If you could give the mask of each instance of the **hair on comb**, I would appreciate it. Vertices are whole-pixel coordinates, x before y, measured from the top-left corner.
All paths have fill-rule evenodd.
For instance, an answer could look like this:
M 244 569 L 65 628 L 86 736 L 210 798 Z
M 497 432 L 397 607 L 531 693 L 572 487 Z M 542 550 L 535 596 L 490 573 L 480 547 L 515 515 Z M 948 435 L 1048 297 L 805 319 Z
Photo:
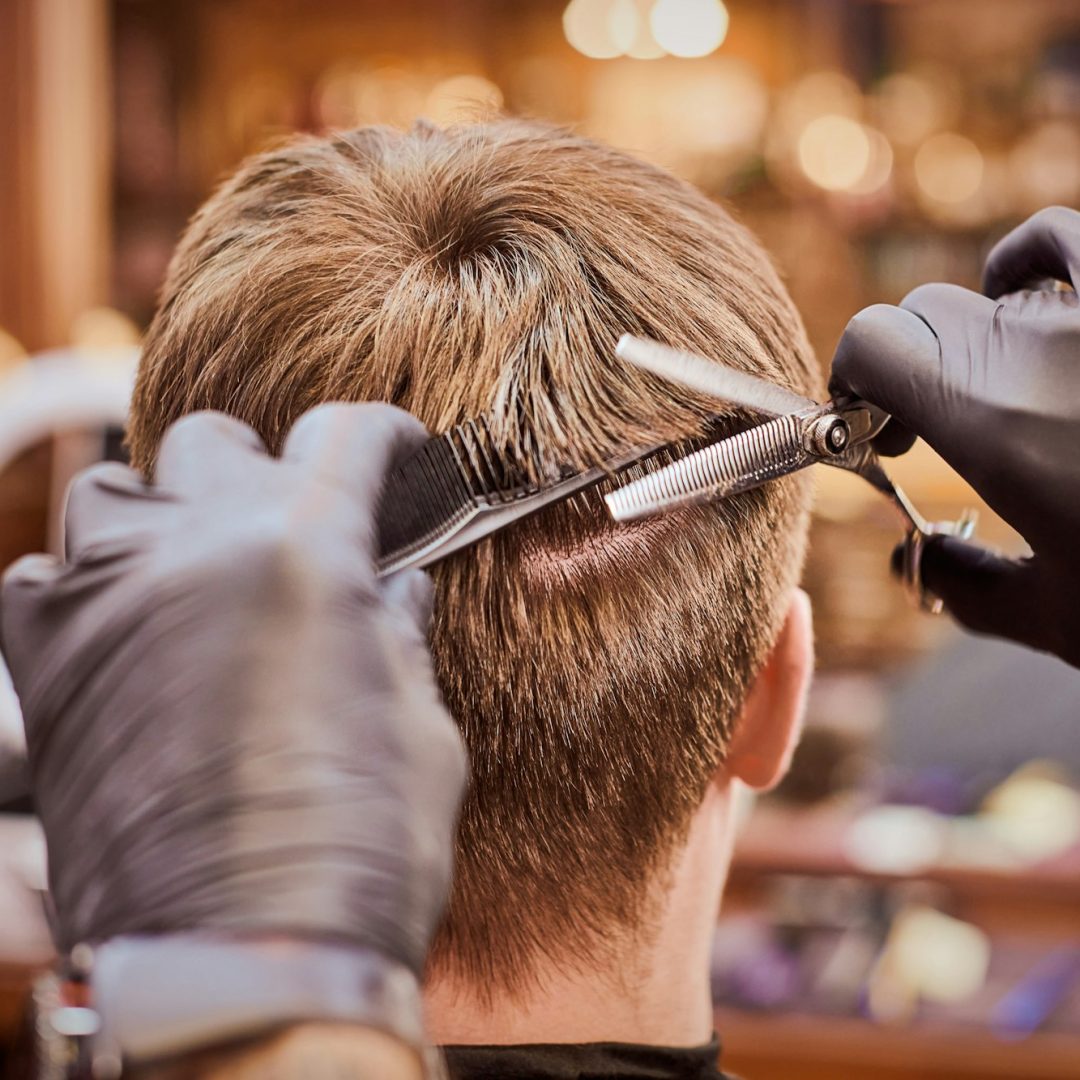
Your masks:
M 378 518 L 380 529 L 378 571 L 384 576 L 406 567 L 429 565 L 520 519 L 587 488 L 660 449 L 656 446 L 632 452 L 604 466 L 578 470 L 571 467 L 545 468 L 537 454 L 497 447 L 487 417 L 481 416 L 467 420 L 428 442 L 389 475 L 381 500 Z
M 481 416 L 466 420 L 444 434 L 435 436 L 390 474 L 379 505 L 379 571 L 383 576 L 408 566 L 427 566 L 516 520 L 601 481 L 608 470 L 545 469 L 538 456 L 497 447 L 487 417 Z

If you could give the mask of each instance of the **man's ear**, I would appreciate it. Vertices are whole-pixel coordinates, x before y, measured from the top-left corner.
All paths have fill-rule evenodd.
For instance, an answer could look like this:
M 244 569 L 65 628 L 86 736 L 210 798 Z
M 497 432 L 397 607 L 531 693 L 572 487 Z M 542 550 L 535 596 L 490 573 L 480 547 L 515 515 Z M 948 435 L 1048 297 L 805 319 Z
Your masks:
M 801 734 L 807 693 L 812 675 L 814 658 L 812 618 L 809 596 L 799 588 L 793 592 L 785 623 L 750 692 L 719 775 L 727 778 L 736 777 L 755 790 L 765 791 L 775 787 L 785 775 Z

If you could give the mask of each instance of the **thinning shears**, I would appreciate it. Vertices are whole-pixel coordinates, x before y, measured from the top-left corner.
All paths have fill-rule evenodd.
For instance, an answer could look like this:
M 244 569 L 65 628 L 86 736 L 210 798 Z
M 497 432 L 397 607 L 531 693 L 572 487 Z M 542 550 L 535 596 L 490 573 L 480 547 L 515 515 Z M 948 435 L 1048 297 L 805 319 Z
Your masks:
M 938 535 L 969 537 L 974 531 L 975 513 L 966 510 L 957 521 L 927 522 L 884 470 L 871 444 L 890 416 L 866 401 L 844 397 L 821 404 L 775 384 L 702 357 L 626 334 L 617 347 L 617 356 L 639 368 L 708 396 L 772 417 L 768 421 L 712 443 L 605 495 L 606 508 L 616 521 L 628 521 L 681 507 L 726 498 L 820 462 L 858 474 L 887 497 L 899 512 L 905 526 L 901 566 L 902 579 L 912 598 L 922 610 L 939 613 L 943 603 L 924 586 L 920 564 L 927 540 Z

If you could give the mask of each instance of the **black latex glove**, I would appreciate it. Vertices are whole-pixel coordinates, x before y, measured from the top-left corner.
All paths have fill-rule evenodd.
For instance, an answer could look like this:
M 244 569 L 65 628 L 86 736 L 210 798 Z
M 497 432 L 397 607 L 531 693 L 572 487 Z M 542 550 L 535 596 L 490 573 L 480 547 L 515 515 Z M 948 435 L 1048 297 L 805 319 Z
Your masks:
M 1010 560 L 954 538 L 937 538 L 926 547 L 923 564 L 924 581 L 960 622 L 973 630 L 1006 638 L 1050 652 L 1080 667 L 1080 389 L 1080 306 L 1076 292 L 1046 290 L 1046 281 L 1080 284 L 1080 212 L 1056 207 L 1039 212 L 995 245 L 984 271 L 984 296 L 947 283 L 920 286 L 897 307 L 873 305 L 851 320 L 836 350 L 830 387 L 833 393 L 854 393 L 895 416 L 880 436 L 882 452 L 901 452 L 920 435 L 975 488 L 987 503 L 1025 538 L 1034 555 Z
M 465 757 L 457 730 L 440 702 L 425 639 L 431 599 L 430 580 L 419 570 L 377 581 L 373 566 L 376 502 L 386 471 L 427 438 L 417 420 L 386 405 L 321 406 L 296 423 L 280 460 L 271 458 L 250 428 L 218 414 L 197 414 L 177 423 L 162 443 L 155 487 L 120 465 L 96 466 L 75 482 L 68 501 L 66 562 L 38 556 L 19 561 L 3 579 L 2 630 L 6 655 L 24 714 L 34 797 L 46 832 L 58 944 L 195 930 L 225 936 L 287 937 L 359 946 L 419 973 L 448 888 L 455 817 L 464 781 Z

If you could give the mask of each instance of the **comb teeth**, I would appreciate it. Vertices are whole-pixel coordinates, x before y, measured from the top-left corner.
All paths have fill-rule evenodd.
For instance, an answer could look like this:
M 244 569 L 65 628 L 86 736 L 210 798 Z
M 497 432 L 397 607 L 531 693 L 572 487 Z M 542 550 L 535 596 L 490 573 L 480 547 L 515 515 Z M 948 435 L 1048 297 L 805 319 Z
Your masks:
M 466 421 L 433 438 L 388 477 L 378 515 L 382 560 L 384 564 L 392 553 L 395 563 L 427 546 L 471 517 L 479 506 L 505 504 L 537 492 L 543 471 L 538 460 L 526 455 L 508 455 L 497 450 L 487 418 L 482 416 Z
M 481 416 L 466 421 L 450 429 L 443 437 L 454 456 L 461 476 L 473 497 L 501 501 L 510 497 L 509 493 L 525 488 L 536 488 L 528 467 L 524 461 L 508 460 L 507 455 L 496 451 L 487 417 Z
M 605 502 L 613 519 L 620 522 L 634 520 L 662 511 L 736 494 L 757 486 L 767 480 L 785 475 L 807 462 L 810 456 L 803 444 L 802 423 L 797 417 L 784 416 L 707 446 L 604 496 Z

